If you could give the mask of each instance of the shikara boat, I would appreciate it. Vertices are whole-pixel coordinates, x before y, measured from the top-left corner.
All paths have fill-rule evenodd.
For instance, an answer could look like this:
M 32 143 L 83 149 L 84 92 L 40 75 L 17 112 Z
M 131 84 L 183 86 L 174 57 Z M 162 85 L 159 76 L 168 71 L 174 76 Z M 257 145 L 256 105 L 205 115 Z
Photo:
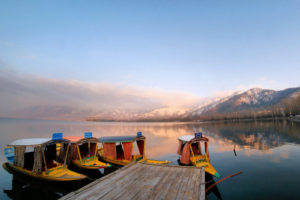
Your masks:
M 145 138 L 140 131 L 139 133 L 138 131 L 137 136 L 121 136 L 107 137 L 103 137 L 99 138 L 99 142 L 102 143 L 102 148 L 99 148 L 98 151 L 99 156 L 105 161 L 116 165 L 123 166 L 128 164 L 134 161 L 150 163 L 155 164 L 166 164 L 171 162 L 169 161 L 164 161 L 152 160 L 148 159 L 145 155 Z
M 208 138 L 202 136 L 202 133 L 197 133 L 194 135 L 185 135 L 181 136 L 178 138 L 179 142 L 178 152 L 177 153 L 181 156 L 180 159 L 180 163 L 186 165 L 192 165 L 198 167 L 205 167 L 205 172 L 206 172 L 214 176 L 219 178 L 221 176 L 220 175 L 211 164 L 210 161 L 209 156 L 208 145 L 209 141 Z
M 67 168 L 66 161 L 67 155 L 69 148 L 68 141 L 62 138 L 62 133 L 58 134 L 53 134 L 53 138 L 36 138 L 20 139 L 15 141 L 11 143 L 5 147 L 5 154 L 8 160 L 7 165 L 9 167 L 13 170 L 20 173 L 36 178 L 51 181 L 74 181 L 84 179 L 87 177 L 80 174 L 72 171 Z M 66 146 L 66 152 L 61 151 L 58 155 L 56 149 L 58 143 L 62 146 Z
M 111 166 L 110 164 L 102 162 L 98 160 L 97 149 L 98 139 L 92 137 L 92 133 L 91 132 L 87 132 L 86 134 L 85 132 L 85 137 L 77 136 L 67 136 L 63 138 L 67 140 L 71 143 L 69 157 L 71 163 L 77 167 L 83 169 L 89 170 L 93 170 L 101 168 L 106 168 Z

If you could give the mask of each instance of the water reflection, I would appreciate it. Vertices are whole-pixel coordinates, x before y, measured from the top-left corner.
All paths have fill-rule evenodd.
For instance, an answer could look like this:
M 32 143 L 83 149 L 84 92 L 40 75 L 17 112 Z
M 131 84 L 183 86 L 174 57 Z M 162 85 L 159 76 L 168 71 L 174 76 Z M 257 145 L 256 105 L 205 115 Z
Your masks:
M 260 150 L 266 150 L 289 143 L 300 144 L 300 135 L 299 133 L 300 127 L 299 123 L 291 125 L 291 123 L 284 121 L 279 122 L 241 123 L 190 123 L 108 123 L 86 122 L 35 121 L 19 120 L 18 125 L 14 124 L 15 120 L 0 121 L 1 146 L 17 139 L 24 137 L 48 137 L 54 132 L 62 132 L 66 135 L 81 135 L 85 132 L 92 131 L 95 137 L 125 135 L 132 135 L 141 130 L 147 138 L 147 147 L 151 148 L 151 156 L 157 156 L 176 152 L 177 141 L 177 137 L 186 134 L 191 134 L 201 131 L 210 138 L 210 142 L 216 145 L 230 144 L 230 148 L 223 147 L 224 151 L 233 150 L 233 146 L 236 145 L 236 150 L 241 149 L 253 148 Z
M 206 194 L 207 196 L 212 195 L 216 198 L 220 200 L 222 200 L 222 196 L 218 188 L 218 185 L 215 186 L 211 188 L 213 189 L 208 190 Z M 206 184 L 205 187 L 208 188 L 213 185 L 215 184 L 215 180 L 213 179 L 212 175 L 211 175 L 207 173 L 205 175 Z
M 3 191 L 7 196 L 8 197 L 12 199 L 46 199 L 44 200 L 53 199 L 57 199 L 68 193 L 81 187 L 82 184 L 79 182 L 71 184 L 65 185 L 61 183 L 57 183 L 38 180 L 24 175 L 20 173 L 15 172 L 9 168 L 6 164 L 3 164 L 3 168 L 7 170 L 11 175 L 12 173 L 12 180 L 11 189 L 3 189 Z
M 221 140 L 225 143 L 235 145 L 237 145 L 237 148 L 253 148 L 259 150 L 268 150 L 272 148 L 281 146 L 288 143 L 300 144 L 300 136 L 299 132 L 300 128 L 300 124 L 295 124 L 291 125 L 292 123 L 286 121 L 282 121 L 276 122 L 270 121 L 272 122 L 259 122 L 254 123 L 250 122 L 238 123 L 220 123 L 206 124 L 202 124 L 203 131 L 210 136 L 215 140 Z
M 109 123 L 87 122 L 42 121 L 34 120 L 22 120 L 0 119 L 0 147 L 1 151 L 0 158 L 1 164 L 6 161 L 3 155 L 3 149 L 5 145 L 16 139 L 30 137 L 48 137 L 54 132 L 62 132 L 66 135 L 81 135 L 85 132 L 92 131 L 95 137 L 125 135 L 132 135 L 141 130 L 146 138 L 146 153 L 147 157 L 157 159 L 168 160 L 172 161 L 176 165 L 179 157 L 176 153 L 178 144 L 177 138 L 182 135 L 201 132 L 210 139 L 210 144 L 209 146 L 212 163 L 223 177 L 241 170 L 246 173 L 218 185 L 215 190 L 208 195 L 208 199 L 248 199 L 257 199 L 256 193 L 266 198 L 266 193 L 271 194 L 277 188 L 282 191 L 276 196 L 268 196 L 275 199 L 284 194 L 292 199 L 300 196 L 292 191 L 297 190 L 297 184 L 290 184 L 291 178 L 286 177 L 300 176 L 299 168 L 300 164 L 298 157 L 300 150 L 300 124 L 287 122 L 288 121 L 272 122 L 216 123 Z M 19 195 L 15 188 L 28 188 L 22 192 L 34 193 L 34 191 L 42 191 L 47 189 L 38 188 L 35 184 L 29 186 L 21 180 L 22 187 L 20 187 L 20 180 L 15 176 L 9 177 L 3 169 L 0 169 L 1 186 L 2 190 L 5 189 L 5 194 L 0 192 L 0 199 L 11 198 L 15 197 L 11 195 Z M 48 196 L 54 199 L 65 193 L 57 188 L 47 192 L 51 192 Z M 266 181 L 257 179 L 262 176 L 267 177 Z M 284 191 L 278 186 L 285 183 Z M 257 190 L 261 186 L 263 190 Z M 36 195 L 40 198 L 42 194 Z

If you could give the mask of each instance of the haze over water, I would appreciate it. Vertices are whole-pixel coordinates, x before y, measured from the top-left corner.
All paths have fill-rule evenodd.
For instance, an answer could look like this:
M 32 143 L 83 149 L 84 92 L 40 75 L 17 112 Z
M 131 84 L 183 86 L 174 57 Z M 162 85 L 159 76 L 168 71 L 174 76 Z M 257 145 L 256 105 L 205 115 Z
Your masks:
M 163 160 L 167 159 L 173 162 L 172 164 L 177 165 L 177 160 L 179 157 L 176 153 L 178 142 L 178 136 L 201 131 L 211 141 L 209 146 L 211 162 L 223 178 L 238 171 L 242 171 L 242 174 L 226 180 L 217 185 L 217 189 L 208 194 L 207 199 L 218 199 L 216 195 L 218 192 L 222 199 L 299 199 L 299 181 L 295 178 L 300 176 L 299 168 L 300 164 L 299 156 L 300 154 L 300 124 L 283 121 L 281 122 L 268 122 L 226 123 L 228 124 L 216 123 L 212 124 L 206 123 L 116 123 L 53 121 L 29 120 L 0 119 L 0 135 L 1 139 L 0 143 L 1 153 L 0 159 L 1 163 L 6 162 L 3 152 L 5 145 L 17 139 L 29 137 L 51 137 L 52 132 L 62 132 L 66 135 L 81 135 L 87 131 L 92 131 L 95 137 L 123 135 L 135 135 L 137 131 L 142 131 L 146 138 L 146 155 L 150 158 L 162 159 Z M 4 190 L 11 190 L 13 184 L 13 197 L 17 197 L 22 199 L 54 199 L 65 193 L 71 192 L 70 189 L 62 190 L 65 188 L 50 188 L 44 184 L 35 183 L 28 179 L 22 179 L 21 187 L 17 180 L 12 181 L 13 176 L 1 168 L 0 173 L 1 186 L 0 199 L 10 199 Z

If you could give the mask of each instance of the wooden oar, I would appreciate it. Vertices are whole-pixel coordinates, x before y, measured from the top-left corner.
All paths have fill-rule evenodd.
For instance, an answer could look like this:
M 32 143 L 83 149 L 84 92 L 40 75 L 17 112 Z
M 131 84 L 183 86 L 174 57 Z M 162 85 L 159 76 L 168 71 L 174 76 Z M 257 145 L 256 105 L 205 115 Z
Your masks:
M 231 177 L 238 175 L 242 173 L 242 171 L 239 172 L 231 175 L 230 175 L 218 181 L 212 185 L 208 188 L 207 188 L 205 192 L 209 191 L 210 189 L 219 183 Z

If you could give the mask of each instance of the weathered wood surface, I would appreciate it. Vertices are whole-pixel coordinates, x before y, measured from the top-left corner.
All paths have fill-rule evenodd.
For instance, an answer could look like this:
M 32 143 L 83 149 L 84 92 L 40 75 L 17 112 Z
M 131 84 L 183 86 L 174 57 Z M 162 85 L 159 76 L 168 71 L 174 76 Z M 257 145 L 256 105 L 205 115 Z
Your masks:
M 132 163 L 85 186 L 76 191 L 72 192 L 60 199 L 63 200 L 69 200 L 73 199 L 80 200 L 87 199 L 91 200 L 106 199 L 150 199 L 182 199 L 186 200 L 190 199 L 205 200 L 205 173 L 204 168 L 177 166 L 172 166 L 136 163 Z

